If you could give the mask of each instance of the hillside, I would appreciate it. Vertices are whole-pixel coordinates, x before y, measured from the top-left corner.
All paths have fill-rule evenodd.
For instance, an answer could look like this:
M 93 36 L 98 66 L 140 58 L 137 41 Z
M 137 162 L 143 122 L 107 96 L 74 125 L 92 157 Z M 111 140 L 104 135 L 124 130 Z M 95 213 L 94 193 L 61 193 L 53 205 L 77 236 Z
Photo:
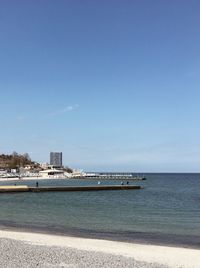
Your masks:
M 26 153 L 22 155 L 15 152 L 13 154 L 9 155 L 1 154 L 0 157 L 0 169 L 16 169 L 20 167 L 24 167 L 28 165 L 35 166 L 37 166 L 37 164 L 31 160 L 31 159 L 27 153 Z

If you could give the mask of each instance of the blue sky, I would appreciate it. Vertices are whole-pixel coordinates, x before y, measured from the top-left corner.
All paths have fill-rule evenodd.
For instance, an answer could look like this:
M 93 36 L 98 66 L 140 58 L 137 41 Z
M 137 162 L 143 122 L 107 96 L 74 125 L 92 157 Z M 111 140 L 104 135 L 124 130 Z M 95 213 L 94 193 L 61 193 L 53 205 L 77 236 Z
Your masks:
M 86 170 L 154 172 L 200 172 L 200 103 L 200 18 L 199 14 L 200 2 L 196 0 L 163 1 L 159 0 L 128 1 L 110 0 L 105 1 L 77 0 L 10 1 L 2 0 L 0 6 L 0 153 L 28 152 L 33 160 L 44 162 L 49 161 L 49 151 L 62 151 L 65 165 Z

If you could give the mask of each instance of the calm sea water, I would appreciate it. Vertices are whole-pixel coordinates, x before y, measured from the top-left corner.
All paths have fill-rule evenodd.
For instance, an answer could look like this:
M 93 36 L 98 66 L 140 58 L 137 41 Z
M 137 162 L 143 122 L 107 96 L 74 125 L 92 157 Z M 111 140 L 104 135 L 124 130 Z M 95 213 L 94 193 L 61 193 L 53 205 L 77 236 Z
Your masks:
M 141 190 L 135 190 L 84 192 L 57 192 L 2 194 L 0 196 L 0 228 L 16 226 L 18 228 L 32 229 L 43 231 L 75 235 L 103 238 L 115 239 L 124 241 L 149 242 L 171 244 L 200 247 L 200 174 L 145 174 L 147 180 L 130 182 L 130 184 L 137 184 L 145 187 Z M 56 181 L 46 180 L 38 182 L 42 185 L 97 185 L 98 180 L 91 181 L 75 180 L 58 180 Z M 102 181 L 102 184 L 119 184 L 121 181 Z M 16 184 L 22 184 L 35 185 L 35 181 L 23 181 Z M 1 185 L 6 184 L 14 184 L 5 182 L 1 182 Z

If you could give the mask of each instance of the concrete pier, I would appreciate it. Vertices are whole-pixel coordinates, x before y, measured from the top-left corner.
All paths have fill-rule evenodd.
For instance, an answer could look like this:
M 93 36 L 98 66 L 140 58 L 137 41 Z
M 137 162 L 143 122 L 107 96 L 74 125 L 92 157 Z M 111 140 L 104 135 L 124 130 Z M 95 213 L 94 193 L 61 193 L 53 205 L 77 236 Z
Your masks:
M 27 192 L 29 191 L 29 187 L 25 185 L 15 186 L 10 186 L 4 185 L 6 186 L 0 186 L 0 193 L 13 192 Z
M 25 185 L 21 185 L 23 186 L 0 186 L 0 193 L 4 193 L 23 192 L 48 192 L 52 191 L 56 192 L 63 191 L 93 191 L 112 190 L 134 190 L 143 188 L 141 186 L 133 185 L 108 185 L 88 186 L 45 186 L 33 187 L 29 187 Z
M 146 177 L 132 174 L 130 173 L 96 173 L 92 174 L 88 174 L 82 178 L 87 179 L 93 179 L 110 180 L 134 180 L 132 181 L 141 180 L 146 180 Z

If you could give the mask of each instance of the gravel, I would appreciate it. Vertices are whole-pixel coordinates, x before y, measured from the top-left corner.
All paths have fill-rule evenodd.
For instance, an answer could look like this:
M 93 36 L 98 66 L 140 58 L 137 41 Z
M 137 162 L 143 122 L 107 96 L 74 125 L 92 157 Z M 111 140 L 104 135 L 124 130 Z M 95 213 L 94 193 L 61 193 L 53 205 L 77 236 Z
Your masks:
M 5 267 L 10 268 L 28 268 L 32 267 L 45 268 L 45 267 L 50 268 L 54 267 L 59 268 L 100 268 L 104 267 L 123 268 L 166 268 L 168 267 L 159 264 L 153 263 L 148 263 L 136 261 L 132 258 L 96 252 L 92 252 L 74 249 L 70 248 L 54 247 L 50 247 L 38 245 L 33 245 L 23 242 L 15 240 L 0 238 L 0 267 L 3 268 Z

